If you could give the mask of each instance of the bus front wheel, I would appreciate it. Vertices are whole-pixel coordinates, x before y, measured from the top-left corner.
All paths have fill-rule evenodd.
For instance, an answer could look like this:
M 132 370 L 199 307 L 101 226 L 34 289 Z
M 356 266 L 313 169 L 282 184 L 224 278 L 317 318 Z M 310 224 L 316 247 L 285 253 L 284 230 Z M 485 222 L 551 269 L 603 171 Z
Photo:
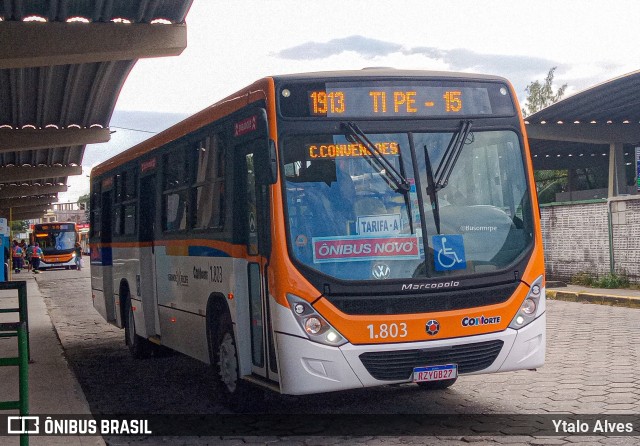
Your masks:
M 214 356 L 212 361 L 215 371 L 218 393 L 226 406 L 237 412 L 245 412 L 258 406 L 257 402 L 261 399 L 260 390 L 251 385 L 240 378 L 239 367 L 239 361 L 231 319 L 229 314 L 225 313 L 220 319 L 218 324 L 213 347 Z

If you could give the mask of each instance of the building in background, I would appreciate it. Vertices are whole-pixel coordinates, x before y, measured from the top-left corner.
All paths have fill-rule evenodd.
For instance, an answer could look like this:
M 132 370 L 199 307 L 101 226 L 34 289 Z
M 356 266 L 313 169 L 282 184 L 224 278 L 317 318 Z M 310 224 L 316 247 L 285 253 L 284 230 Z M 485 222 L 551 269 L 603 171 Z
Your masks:
M 42 223 L 61 222 L 72 222 L 80 224 L 89 222 L 85 206 L 85 203 L 71 202 L 67 202 L 65 203 L 54 203 L 52 206 L 42 218 Z
M 609 275 L 625 276 L 631 282 L 640 283 L 640 132 L 640 70 L 600 84 L 562 100 L 526 118 L 528 138 L 537 179 L 547 277 L 564 280 L 585 276 L 603 278 Z

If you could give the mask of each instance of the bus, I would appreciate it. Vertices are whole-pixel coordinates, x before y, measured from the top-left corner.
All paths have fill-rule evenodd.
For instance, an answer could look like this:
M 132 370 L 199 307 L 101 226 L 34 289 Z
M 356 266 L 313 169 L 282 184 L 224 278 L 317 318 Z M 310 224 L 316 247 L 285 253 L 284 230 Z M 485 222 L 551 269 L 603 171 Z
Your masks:
M 67 269 L 76 268 L 75 261 L 75 243 L 79 241 L 79 235 L 76 223 L 72 222 L 61 223 L 55 222 L 56 223 L 35 224 L 30 238 L 33 243 L 38 243 L 43 252 L 43 256 L 40 260 L 40 269 L 44 269 L 56 267 L 61 267 Z
M 89 254 L 89 223 L 81 223 L 77 225 L 78 232 L 79 238 L 79 242 L 81 246 L 82 253 L 85 255 Z
M 257 388 L 297 395 L 403 383 L 422 389 L 445 389 L 461 376 L 538 368 L 545 362 L 545 285 L 542 242 L 535 185 L 525 130 L 513 88 L 507 80 L 496 76 L 392 69 L 368 69 L 266 77 L 95 167 L 91 175 L 91 284 L 94 307 L 107 321 L 124 329 L 125 341 L 134 357 L 149 356 L 160 344 L 209 364 L 222 396 L 231 405 L 243 403 Z

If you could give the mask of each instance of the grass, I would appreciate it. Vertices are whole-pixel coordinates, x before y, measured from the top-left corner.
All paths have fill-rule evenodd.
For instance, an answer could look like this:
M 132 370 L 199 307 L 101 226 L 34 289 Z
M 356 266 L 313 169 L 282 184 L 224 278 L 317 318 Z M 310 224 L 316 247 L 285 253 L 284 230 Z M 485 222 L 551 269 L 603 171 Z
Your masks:
M 637 289 L 640 287 L 631 284 L 627 276 L 623 274 L 609 273 L 601 277 L 599 277 L 587 272 L 582 272 L 572 276 L 570 283 L 576 285 L 580 285 L 598 288 L 616 289 L 617 288 L 630 288 Z

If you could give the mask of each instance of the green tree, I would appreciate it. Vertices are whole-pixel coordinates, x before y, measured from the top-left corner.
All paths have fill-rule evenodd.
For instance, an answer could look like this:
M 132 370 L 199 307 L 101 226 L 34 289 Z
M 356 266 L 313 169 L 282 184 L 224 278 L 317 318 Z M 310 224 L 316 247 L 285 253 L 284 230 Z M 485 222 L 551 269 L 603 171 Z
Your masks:
M 562 98 L 568 85 L 566 84 L 562 85 L 555 92 L 553 87 L 554 73 L 557 67 L 553 67 L 549 71 L 543 83 L 537 80 L 530 83 L 525 89 L 527 96 L 522 112 L 523 116 L 529 116 L 556 102 Z
M 554 91 L 553 84 L 554 74 L 557 67 L 553 67 L 549 71 L 543 83 L 537 80 L 532 82 L 525 88 L 527 95 L 526 101 L 522 113 L 524 117 L 529 116 L 556 102 L 562 98 L 568 85 L 566 83 Z M 534 175 L 538 192 L 540 204 L 555 201 L 556 192 L 561 192 L 566 189 L 568 182 L 568 170 L 554 171 L 545 171 L 535 170 Z
M 15 220 L 11 222 L 11 231 L 14 232 L 26 232 L 29 227 L 28 221 L 24 220 Z

